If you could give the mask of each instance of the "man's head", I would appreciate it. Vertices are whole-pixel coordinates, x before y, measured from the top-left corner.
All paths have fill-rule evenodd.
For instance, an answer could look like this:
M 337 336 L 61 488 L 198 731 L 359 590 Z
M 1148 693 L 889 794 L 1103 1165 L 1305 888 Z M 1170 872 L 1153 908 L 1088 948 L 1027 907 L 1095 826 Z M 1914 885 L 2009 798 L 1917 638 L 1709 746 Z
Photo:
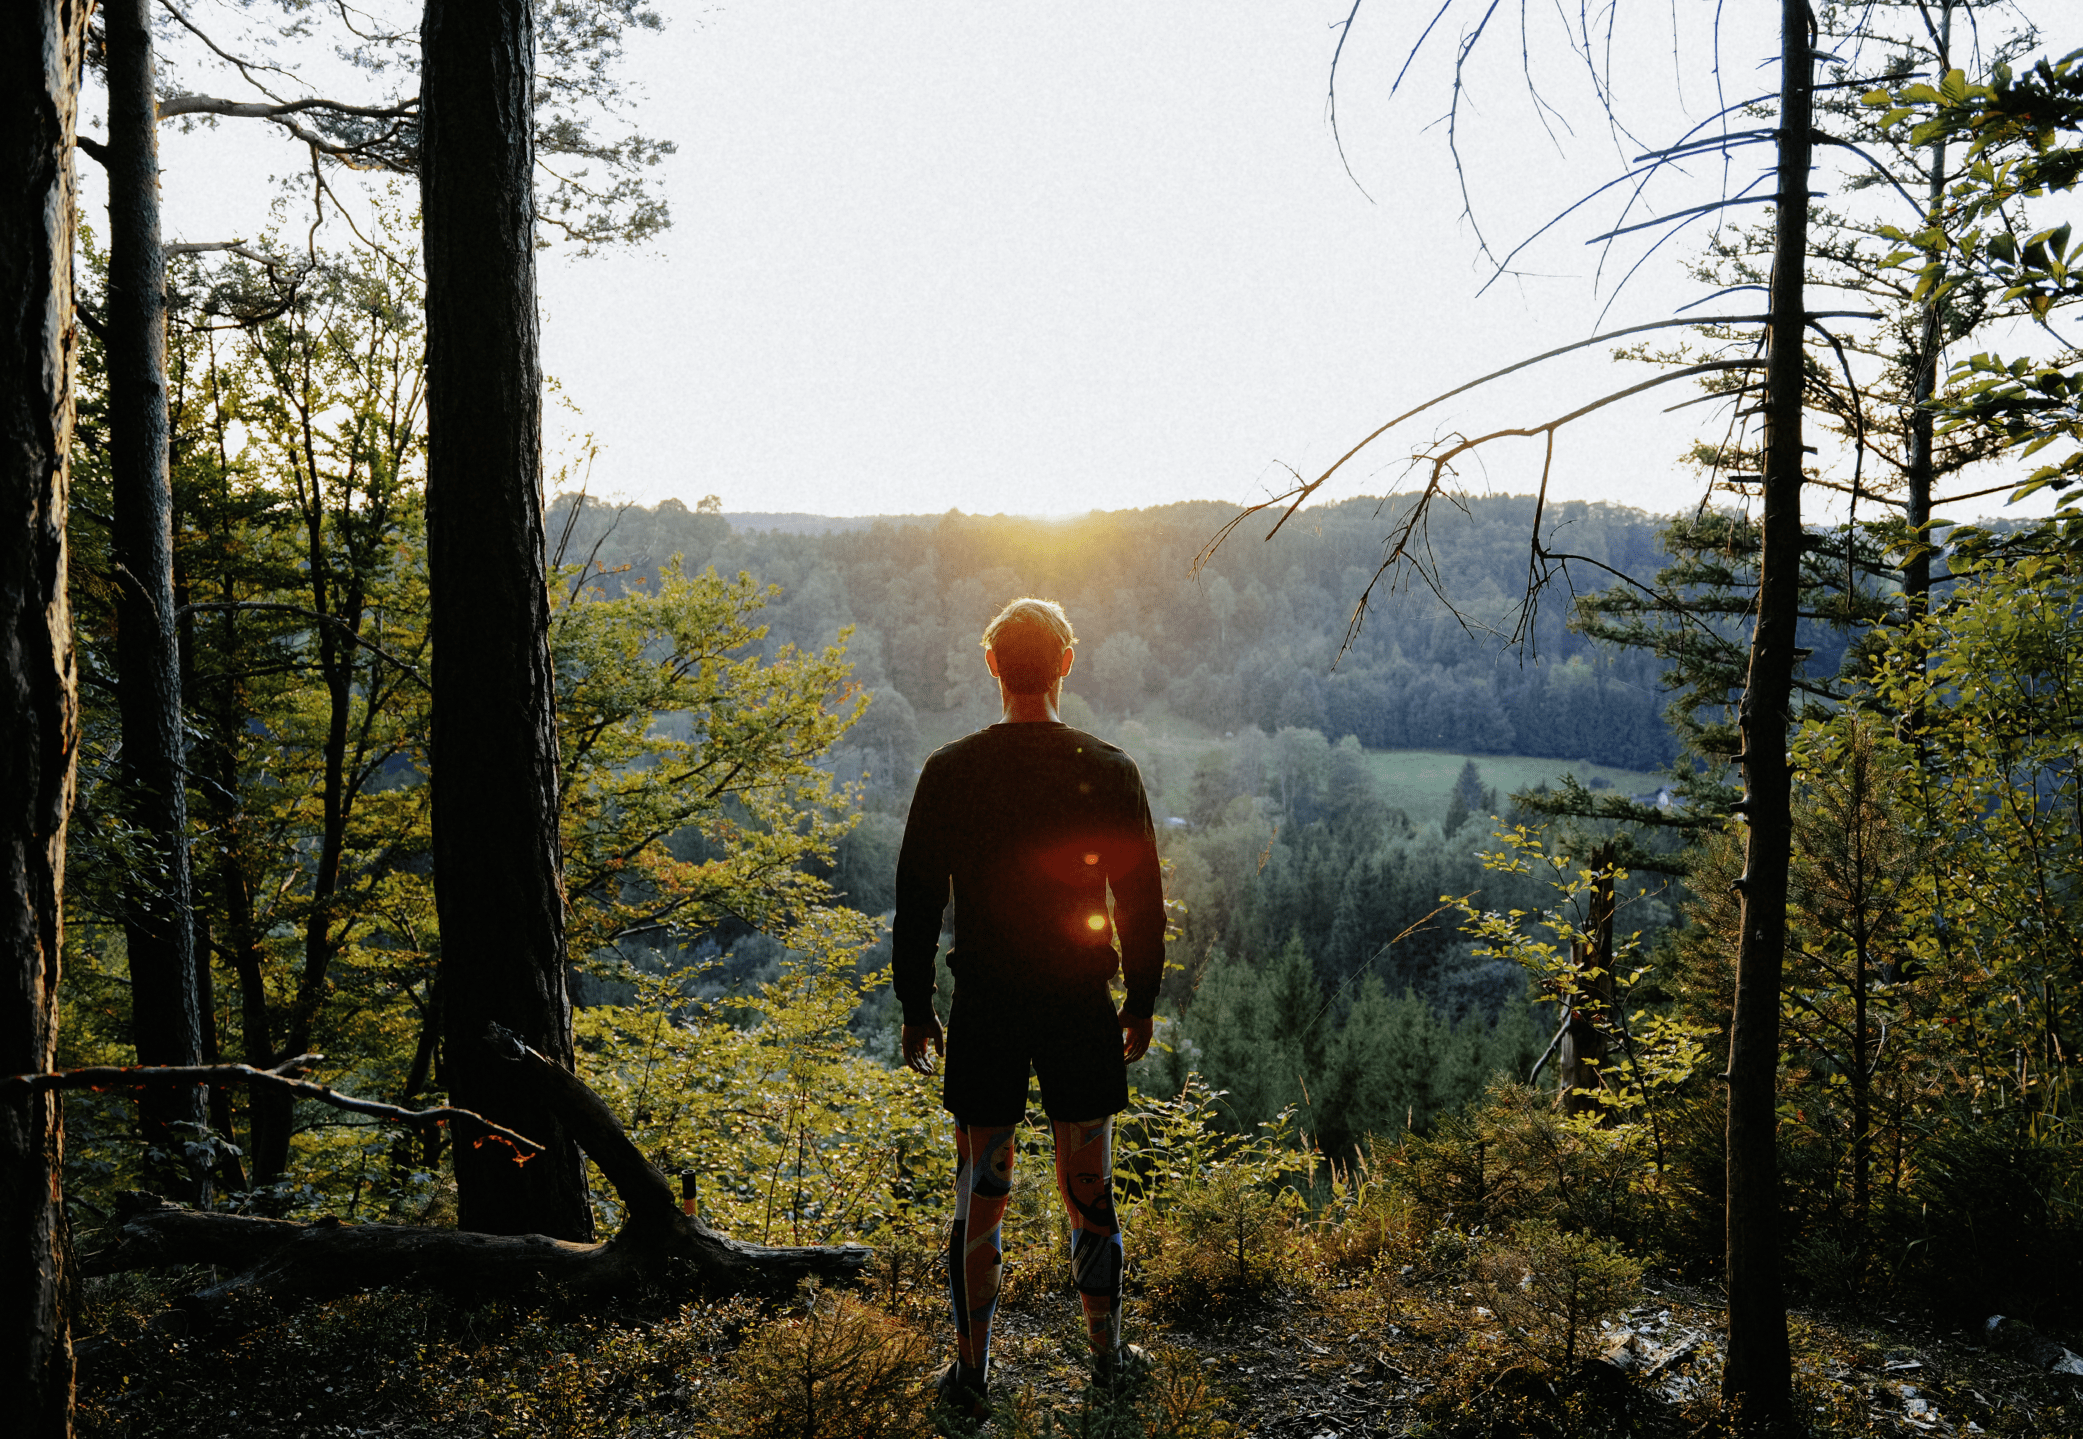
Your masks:
M 1056 602 L 1025 596 L 1009 602 L 987 626 L 982 638 L 995 672 L 1009 693 L 1025 695 L 1046 694 L 1066 672 L 1066 653 L 1077 641 L 1062 607 Z

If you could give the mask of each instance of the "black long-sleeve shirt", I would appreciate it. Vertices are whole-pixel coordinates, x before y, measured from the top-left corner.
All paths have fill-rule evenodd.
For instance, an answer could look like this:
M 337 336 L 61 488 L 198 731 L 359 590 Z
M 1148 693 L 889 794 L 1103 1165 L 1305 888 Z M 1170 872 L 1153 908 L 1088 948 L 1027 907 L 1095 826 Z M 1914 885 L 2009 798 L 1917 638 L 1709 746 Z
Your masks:
M 956 906 L 955 943 L 948 964 L 959 985 L 1041 1002 L 1104 989 L 1117 967 L 1112 941 L 1118 934 L 1128 1014 L 1150 1016 L 1162 974 L 1164 925 L 1161 878 L 1148 802 L 1135 762 L 1117 747 L 1061 723 L 1000 723 L 955 741 L 928 757 L 915 791 L 898 864 L 893 945 L 893 986 L 908 1024 L 923 1024 L 933 1015 L 934 961 L 944 907 L 951 893 Z M 1109 886 L 1115 901 L 1110 925 L 1105 902 Z

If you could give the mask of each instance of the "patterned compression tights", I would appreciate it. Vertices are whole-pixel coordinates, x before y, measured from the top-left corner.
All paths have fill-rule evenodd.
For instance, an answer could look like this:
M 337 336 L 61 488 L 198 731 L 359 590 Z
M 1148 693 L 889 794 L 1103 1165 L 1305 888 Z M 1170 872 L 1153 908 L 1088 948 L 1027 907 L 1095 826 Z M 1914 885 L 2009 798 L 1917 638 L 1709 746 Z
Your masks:
M 988 1367 L 990 1328 L 1001 1280 L 1000 1226 L 1010 1195 L 1016 1128 L 1012 1127 L 956 1124 L 958 1159 L 956 1214 L 951 1227 L 948 1258 L 950 1296 L 957 1330 L 957 1357 L 964 1371 L 981 1379 Z M 1052 1121 L 1058 1187 L 1072 1224 L 1071 1264 L 1094 1354 L 1110 1354 L 1118 1348 L 1124 1251 L 1112 1199 L 1111 1117 L 1087 1122 Z

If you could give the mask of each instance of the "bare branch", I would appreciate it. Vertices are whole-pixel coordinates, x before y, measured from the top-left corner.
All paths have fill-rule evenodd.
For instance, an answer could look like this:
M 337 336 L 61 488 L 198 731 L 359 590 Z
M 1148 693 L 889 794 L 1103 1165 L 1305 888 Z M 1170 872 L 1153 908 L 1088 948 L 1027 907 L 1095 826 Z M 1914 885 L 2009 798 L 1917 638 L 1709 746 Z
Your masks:
M 0 1095 L 11 1099 L 55 1090 L 102 1090 L 146 1087 L 163 1084 L 223 1085 L 241 1083 L 277 1089 L 339 1109 L 412 1126 L 450 1121 L 482 1130 L 483 1135 L 513 1147 L 518 1163 L 544 1150 L 542 1144 L 468 1110 L 445 1107 L 416 1111 L 340 1093 L 330 1087 L 297 1077 L 324 1059 L 322 1055 L 307 1052 L 265 1071 L 245 1064 L 182 1066 L 98 1066 L 48 1073 L 14 1075 L 0 1078 Z
M 1544 436 L 1549 440 L 1548 460 L 1552 462 L 1552 435 L 1562 427 L 1607 406 L 1666 383 L 1716 371 L 1761 368 L 1765 362 L 1759 358 L 1702 362 L 1663 374 L 1601 397 L 1541 425 L 1500 429 L 1475 438 L 1462 437 L 1439 452 L 1413 457 L 1431 465 L 1426 485 L 1394 535 L 1394 543 L 1363 592 L 1349 620 L 1341 654 L 1356 641 L 1364 621 L 1366 609 L 1373 590 L 1395 566 L 1409 555 L 1412 538 L 1421 533 L 1427 522 L 1431 501 L 1441 494 L 1448 468 L 1455 458 L 1499 439 Z M 1515 642 L 1525 635 L 1536 605 L 1537 594 L 1531 590 L 1523 601 L 1511 640 Z M 1544 463 L 1540 503 L 1544 503 L 1549 466 Z
M 1453 0 L 1444 0 L 1440 8 L 1411 49 L 1390 88 L 1390 98 L 1394 97 L 1414 60 L 1433 30 L 1451 7 Z M 1358 13 L 1356 5 L 1354 13 Z
M 1775 203 L 1778 197 L 1774 195 L 1737 196 L 1686 208 L 1594 236 L 1585 241 L 1587 245 L 1685 218 L 1739 205 Z M 1809 192 L 1809 198 L 1820 198 L 1819 192 Z
M 1339 25 L 1339 39 L 1330 64 L 1327 91 L 1327 118 L 1341 163 L 1348 177 L 1363 196 L 1373 203 L 1373 198 L 1353 173 L 1342 144 L 1342 135 L 1338 127 L 1336 85 L 1339 60 L 1353 23 L 1364 0 L 1355 0 L 1345 21 Z M 1450 5 L 1453 0 L 1445 0 L 1446 5 Z
M 333 114 L 372 118 L 397 118 L 416 115 L 419 109 L 417 97 L 392 105 L 380 106 L 357 106 L 321 98 L 272 103 L 244 102 L 196 94 L 181 94 L 160 101 L 157 109 L 158 119 L 165 120 L 195 114 L 237 118 L 280 119 L 288 115 L 316 111 Z
M 169 258 L 187 255 L 210 253 L 229 253 L 258 264 L 269 270 L 288 267 L 292 263 L 280 257 L 270 256 L 247 248 L 244 239 L 219 242 L 171 242 L 163 247 Z
M 1267 509 L 1285 505 L 1286 511 L 1265 538 L 1270 541 L 1294 511 L 1362 449 L 1389 430 L 1424 411 L 1468 391 L 1550 359 L 1598 344 L 1652 330 L 1696 325 L 1765 323 L 1769 316 L 1750 314 L 1660 320 L 1607 332 L 1538 354 L 1470 381 L 1434 397 L 1388 421 L 1353 446 L 1314 481 L 1299 482 L 1293 489 L 1244 509 L 1224 525 L 1195 558 L 1192 568 L 1196 574 L 1240 523 Z M 1852 312 L 1813 312 L 1835 316 Z
M 245 79 L 263 93 L 273 95 L 252 75 L 255 70 L 271 72 L 294 81 L 297 77 L 291 72 L 275 66 L 251 63 L 231 54 L 220 47 L 169 0 L 161 0 L 161 5 L 180 25 L 198 38 L 211 51 L 236 68 Z
M 1817 131 L 1811 137 L 1816 143 L 1848 150 L 1867 162 L 1912 208 L 1921 219 L 1926 213 L 1926 206 L 1913 197 L 1882 163 L 1857 144 Z

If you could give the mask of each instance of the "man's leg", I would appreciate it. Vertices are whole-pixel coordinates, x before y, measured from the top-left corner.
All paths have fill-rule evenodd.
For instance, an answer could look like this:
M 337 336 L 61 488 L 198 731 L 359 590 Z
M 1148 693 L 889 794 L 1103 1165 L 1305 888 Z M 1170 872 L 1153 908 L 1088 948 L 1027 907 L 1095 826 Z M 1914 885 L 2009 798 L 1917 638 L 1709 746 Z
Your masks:
M 1092 1121 L 1052 1121 L 1058 1186 L 1072 1223 L 1071 1250 L 1072 1271 L 1085 1316 L 1089 1342 L 1094 1355 L 1110 1362 L 1119 1350 L 1123 1260 L 1122 1241 L 1112 1197 L 1111 1116 Z
M 955 1122 L 958 1157 L 956 1212 L 951 1228 L 947 1260 L 950 1298 L 956 1327 L 958 1370 L 964 1382 L 980 1391 L 988 1368 L 990 1329 L 1001 1282 L 1001 1222 L 1009 1200 L 1016 1125 L 973 1125 Z

